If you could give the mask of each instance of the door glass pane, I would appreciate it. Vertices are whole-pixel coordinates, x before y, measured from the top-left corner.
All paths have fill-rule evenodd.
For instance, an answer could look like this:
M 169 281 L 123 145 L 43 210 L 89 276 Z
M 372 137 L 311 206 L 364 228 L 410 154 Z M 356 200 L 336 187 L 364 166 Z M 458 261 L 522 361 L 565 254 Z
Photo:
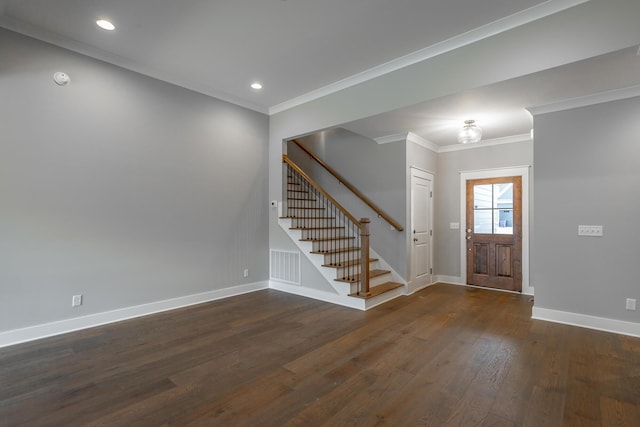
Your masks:
M 493 209 L 487 209 L 485 210 L 474 210 L 474 233 L 479 234 L 492 234 L 492 217 Z
M 494 234 L 513 234 L 513 209 L 496 209 L 494 212 Z
M 513 234 L 513 183 L 507 183 L 474 185 L 474 232 L 480 234 Z
M 491 184 L 486 185 L 474 185 L 474 209 L 491 208 L 493 207 L 493 198 L 492 191 L 493 189 Z
M 493 189 L 494 193 L 494 201 L 493 208 L 513 208 L 513 183 L 503 183 L 499 184 L 495 184 Z

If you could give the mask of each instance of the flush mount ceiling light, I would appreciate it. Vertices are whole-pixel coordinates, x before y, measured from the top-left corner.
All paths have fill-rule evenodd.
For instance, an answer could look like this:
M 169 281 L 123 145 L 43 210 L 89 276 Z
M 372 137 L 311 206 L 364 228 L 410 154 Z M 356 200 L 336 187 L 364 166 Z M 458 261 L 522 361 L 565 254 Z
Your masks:
M 103 29 L 109 31 L 113 31 L 115 28 L 114 24 L 108 20 L 104 19 L 100 19 L 96 21 L 96 24 Z
M 263 88 L 262 84 L 258 82 L 255 82 L 251 84 L 251 88 L 255 90 L 259 90 Z
M 482 136 L 482 129 L 475 125 L 475 120 L 465 120 L 465 124 L 463 128 L 459 133 L 457 138 L 458 142 L 463 144 L 479 142 Z

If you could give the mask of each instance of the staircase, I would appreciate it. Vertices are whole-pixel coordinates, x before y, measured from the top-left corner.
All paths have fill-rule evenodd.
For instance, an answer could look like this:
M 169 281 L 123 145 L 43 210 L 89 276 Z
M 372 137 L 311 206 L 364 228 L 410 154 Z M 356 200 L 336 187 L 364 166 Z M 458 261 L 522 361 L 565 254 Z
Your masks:
M 365 218 L 359 220 L 354 217 L 284 154 L 283 158 L 286 174 L 286 186 L 283 199 L 287 200 L 278 222 L 299 248 L 329 282 L 338 296 L 333 302 L 365 310 L 403 294 L 404 286 L 402 278 L 396 274 L 369 248 L 369 220 Z

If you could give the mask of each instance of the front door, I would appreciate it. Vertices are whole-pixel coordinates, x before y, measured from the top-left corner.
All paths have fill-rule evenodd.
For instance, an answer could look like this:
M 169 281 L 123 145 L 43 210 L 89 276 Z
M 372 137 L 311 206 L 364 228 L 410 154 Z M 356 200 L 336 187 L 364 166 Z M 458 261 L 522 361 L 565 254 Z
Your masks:
M 473 285 L 522 292 L 522 180 L 520 176 L 498 178 L 468 180 L 466 186 L 466 227 L 467 263 L 467 283 Z
M 416 288 L 432 283 L 431 251 L 432 231 L 431 206 L 433 178 L 431 174 L 412 168 L 411 181 L 411 225 L 412 229 L 411 236 L 411 281 Z

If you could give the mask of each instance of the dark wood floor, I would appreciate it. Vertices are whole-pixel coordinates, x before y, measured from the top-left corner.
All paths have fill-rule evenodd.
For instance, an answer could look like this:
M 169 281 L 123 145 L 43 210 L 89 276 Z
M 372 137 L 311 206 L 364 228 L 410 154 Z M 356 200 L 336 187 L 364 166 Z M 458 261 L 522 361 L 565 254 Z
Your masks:
M 530 319 L 531 301 L 525 296 L 439 284 L 408 297 L 402 297 L 365 313 L 275 291 L 268 290 L 16 346 L 0 349 L 0 426 L 26 425 L 229 426 L 563 426 L 640 426 L 640 339 L 544 322 Z

